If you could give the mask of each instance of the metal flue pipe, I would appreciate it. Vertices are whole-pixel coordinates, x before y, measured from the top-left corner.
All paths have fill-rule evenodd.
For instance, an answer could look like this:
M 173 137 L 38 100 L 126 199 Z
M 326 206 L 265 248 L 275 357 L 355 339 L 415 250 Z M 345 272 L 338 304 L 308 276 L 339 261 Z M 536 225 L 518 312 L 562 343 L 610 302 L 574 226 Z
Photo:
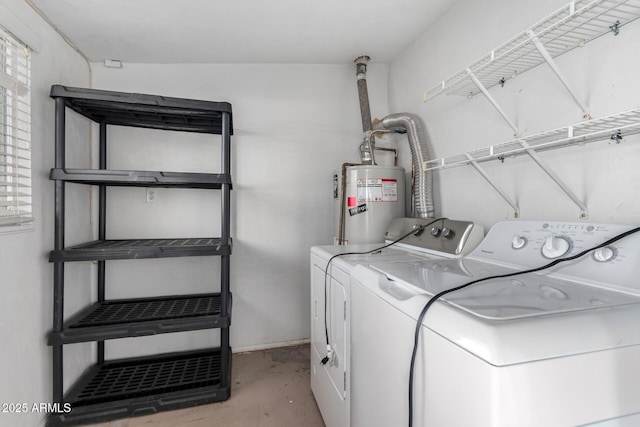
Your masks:
M 398 130 L 402 129 L 406 131 L 412 157 L 412 216 L 418 218 L 431 218 L 435 217 L 435 213 L 433 191 L 433 177 L 431 171 L 424 171 L 423 163 L 431 159 L 424 136 L 426 136 L 421 123 L 417 116 L 409 113 L 395 113 L 385 117 L 375 125 L 375 129 Z
M 360 56 L 353 61 L 356 63 L 356 72 L 358 92 L 361 115 L 362 127 L 364 136 L 360 148 L 360 155 L 362 164 L 375 164 L 374 155 L 374 145 L 375 141 L 371 137 L 371 132 L 373 128 L 372 123 L 366 78 L 367 63 L 371 59 L 367 56 Z
M 408 113 L 389 114 L 374 126 L 372 123 L 366 78 L 367 63 L 371 59 L 367 56 L 361 56 L 355 59 L 359 100 L 364 138 L 360 148 L 361 164 L 375 164 L 374 156 L 375 144 L 374 134 L 381 131 L 388 131 L 399 132 L 406 131 L 412 157 L 412 216 L 418 218 L 431 218 L 435 217 L 433 190 L 433 179 L 431 171 L 424 171 L 423 164 L 431 158 L 424 138 L 425 134 L 419 118 L 415 115 Z
M 356 72 L 358 92 L 361 114 L 363 132 L 367 132 L 372 130 L 372 123 L 366 78 L 367 64 L 370 59 L 368 56 L 360 56 L 353 61 L 356 63 Z

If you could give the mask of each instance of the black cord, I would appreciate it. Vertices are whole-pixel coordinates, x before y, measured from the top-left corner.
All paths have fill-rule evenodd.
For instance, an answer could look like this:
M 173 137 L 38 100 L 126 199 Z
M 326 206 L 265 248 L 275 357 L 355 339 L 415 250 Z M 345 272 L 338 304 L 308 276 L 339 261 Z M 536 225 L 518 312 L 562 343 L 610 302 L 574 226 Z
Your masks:
M 324 320 L 326 344 L 328 349 L 330 348 L 327 314 L 328 303 L 327 300 L 327 289 L 328 291 L 327 281 L 329 268 L 333 260 L 338 257 L 350 255 L 364 255 L 378 252 L 399 242 L 411 235 L 416 233 L 430 226 L 439 221 L 445 220 L 447 218 L 438 218 L 424 225 L 414 228 L 409 232 L 389 243 L 380 247 L 364 252 L 347 252 L 334 255 L 328 260 L 325 270 L 324 281 Z M 329 354 L 321 360 L 321 364 L 324 365 L 330 360 Z
M 609 245 L 636 232 L 640 231 L 640 226 L 620 234 L 596 246 L 569 257 L 557 259 L 547 264 L 531 269 L 487 277 L 475 280 L 440 292 L 434 295 L 426 304 L 422 310 L 417 320 L 414 337 L 414 345 L 410 364 L 409 385 L 409 427 L 413 427 L 413 394 L 414 370 L 422 322 L 428 310 L 432 305 L 435 302 L 443 296 L 456 291 L 463 289 L 480 282 L 495 279 L 506 278 L 541 271 L 552 267 L 560 263 L 577 259 L 590 252 Z

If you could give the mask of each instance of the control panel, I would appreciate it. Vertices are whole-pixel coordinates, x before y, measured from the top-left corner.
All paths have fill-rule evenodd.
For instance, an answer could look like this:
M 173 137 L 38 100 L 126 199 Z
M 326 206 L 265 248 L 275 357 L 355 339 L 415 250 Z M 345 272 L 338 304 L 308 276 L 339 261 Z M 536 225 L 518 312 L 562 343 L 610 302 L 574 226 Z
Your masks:
M 385 242 L 389 243 L 401 239 L 396 245 L 406 248 L 447 257 L 460 257 L 468 254 L 480 243 L 484 236 L 484 231 L 483 227 L 472 222 L 443 219 L 397 218 L 391 222 L 385 235 Z
M 553 261 L 573 256 L 589 249 L 593 249 L 580 258 L 570 261 L 558 263 L 548 274 L 556 274 L 582 281 L 588 281 L 618 289 L 635 293 L 640 292 L 640 282 L 634 278 L 640 277 L 640 263 L 636 262 L 640 251 L 640 232 L 632 234 L 609 244 L 603 244 L 613 238 L 634 228 L 627 225 L 595 224 L 564 222 L 524 221 L 506 221 L 495 224 L 480 244 L 469 256 L 470 258 L 527 269 L 543 266 Z

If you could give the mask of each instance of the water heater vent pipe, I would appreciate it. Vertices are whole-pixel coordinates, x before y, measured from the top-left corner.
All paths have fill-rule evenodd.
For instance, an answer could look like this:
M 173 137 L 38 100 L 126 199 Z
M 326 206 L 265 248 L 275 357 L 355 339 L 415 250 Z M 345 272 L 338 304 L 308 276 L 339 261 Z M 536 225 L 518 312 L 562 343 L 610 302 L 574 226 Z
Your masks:
M 358 57 L 354 61 L 356 64 L 356 71 L 357 83 L 363 131 L 365 133 L 372 130 L 372 123 L 366 78 L 367 64 L 370 59 L 367 55 Z
M 370 58 L 364 55 L 355 59 L 358 91 L 364 137 L 360 149 L 361 163 L 375 165 L 374 155 L 375 145 L 374 134 L 378 132 L 406 132 L 412 156 L 412 216 L 418 218 L 435 218 L 432 171 L 424 171 L 423 163 L 431 159 L 424 136 L 425 134 L 419 118 L 415 115 L 408 113 L 390 114 L 374 125 L 372 123 L 366 79 L 366 68 Z
M 359 149 L 362 164 L 368 164 L 375 165 L 374 152 L 374 145 L 375 141 L 371 133 L 373 129 L 370 109 L 366 76 L 367 64 L 370 59 L 368 56 L 364 55 L 355 59 L 357 83 L 362 125 L 364 137 Z
M 398 113 L 388 115 L 374 125 L 375 130 L 393 130 L 397 132 L 402 129 L 406 130 L 412 158 L 412 216 L 418 218 L 434 218 L 435 214 L 433 190 L 433 182 L 432 171 L 425 171 L 423 166 L 424 162 L 431 159 L 424 136 L 425 134 L 421 122 L 417 116 L 409 113 Z

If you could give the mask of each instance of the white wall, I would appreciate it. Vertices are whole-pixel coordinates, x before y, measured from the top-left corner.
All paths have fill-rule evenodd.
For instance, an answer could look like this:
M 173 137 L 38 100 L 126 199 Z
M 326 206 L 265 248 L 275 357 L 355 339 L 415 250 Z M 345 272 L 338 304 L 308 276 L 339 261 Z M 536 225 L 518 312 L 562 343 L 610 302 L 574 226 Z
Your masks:
M 35 225 L 32 231 L 6 235 L 0 233 L 0 286 L 2 295 L 0 299 L 0 338 L 2 342 L 0 370 L 0 403 L 27 403 L 30 411 L 32 404 L 51 402 L 51 350 L 46 344 L 46 335 L 52 325 L 52 267 L 48 260 L 48 254 L 53 244 L 53 183 L 47 177 L 54 160 L 54 102 L 48 97 L 50 85 L 58 83 L 85 87 L 89 82 L 88 64 L 72 49 L 22 0 L 3 0 L 3 5 L 11 16 L 13 25 L 35 35 L 41 42 L 39 51 L 31 54 L 32 85 L 31 93 L 32 113 L 32 144 L 33 194 Z M 69 188 L 67 196 L 80 202 L 69 203 L 68 220 L 79 227 L 67 233 L 67 243 L 89 240 L 88 192 L 86 188 Z M 67 277 L 76 283 L 68 287 L 67 314 L 86 304 L 90 296 L 90 265 L 71 265 L 66 269 Z M 67 161 L 89 165 L 89 152 L 87 143 L 88 127 L 71 115 L 68 136 L 70 143 L 78 147 L 68 156 Z M 89 347 L 82 349 L 70 349 L 65 352 L 67 372 L 72 377 L 79 374 L 89 363 L 91 352 Z M 0 413 L 0 426 L 34 426 L 41 422 L 46 414 L 29 412 L 25 414 Z
M 407 111 L 417 113 L 425 123 L 431 148 L 437 158 L 514 139 L 512 130 L 481 94 L 470 99 L 452 96 L 441 96 L 427 103 L 422 102 L 423 92 L 449 77 L 513 36 L 567 4 L 566 0 L 525 1 L 499 0 L 488 2 L 461 0 L 449 13 L 392 62 L 389 69 L 389 93 L 390 111 Z M 640 147 L 637 135 L 617 144 L 606 141 L 545 152 L 540 155 L 590 208 L 588 221 L 637 224 L 640 205 L 637 170 Z M 640 82 L 637 76 L 640 69 L 640 20 L 622 28 L 619 35 L 608 34 L 557 59 L 558 64 L 579 95 L 589 106 L 592 117 L 597 118 L 640 106 Z M 498 86 L 489 91 L 526 136 L 583 121 L 581 111 L 545 64 L 544 64 L 508 82 L 503 89 Z M 507 159 L 503 164 L 497 161 L 482 164 L 508 196 L 518 204 L 523 219 L 579 220 L 580 209 L 525 155 Z M 489 227 L 497 221 L 514 217 L 513 209 L 469 166 L 435 172 L 437 213 L 451 218 L 470 219 Z M 405 150 L 402 162 L 406 168 L 410 160 Z
M 124 64 L 123 69 L 108 69 L 93 63 L 93 84 L 95 88 L 230 102 L 233 107 L 234 135 L 232 139 L 232 226 L 231 289 L 233 293 L 231 343 L 235 350 L 309 338 L 309 247 L 315 244 L 332 244 L 332 171 L 344 162 L 358 160 L 357 148 L 362 137 L 354 65 L 182 65 Z M 149 237 L 219 235 L 219 196 L 216 191 L 159 189 L 157 204 L 146 204 L 144 189 L 110 189 L 107 237 Z M 108 136 L 110 168 L 146 168 L 160 170 L 219 171 L 219 145 L 217 137 L 113 127 Z M 211 291 L 219 286 L 217 257 L 107 262 L 107 286 L 108 298 Z M 131 340 L 115 340 L 107 344 L 107 357 L 212 345 L 211 330 Z M 386 115 L 386 66 L 372 64 L 369 68 L 369 90 L 374 116 Z
M 43 39 L 41 51 L 33 55 L 33 149 L 35 231 L 0 237 L 0 269 L 3 273 L 0 329 L 3 346 L 0 373 L 0 402 L 48 402 L 51 398 L 51 352 L 44 342 L 51 325 L 52 269 L 46 258 L 53 242 L 53 184 L 46 178 L 53 163 L 53 103 L 47 96 L 52 83 L 232 102 L 234 110 L 232 220 L 233 251 L 231 285 L 234 297 L 231 343 L 237 349 L 308 338 L 309 334 L 308 295 L 308 247 L 332 242 L 331 172 L 344 161 L 356 161 L 361 134 L 354 65 L 181 65 L 125 64 L 123 69 L 106 69 L 95 63 L 90 81 L 87 65 L 22 0 L 5 0 L 6 6 Z M 481 95 L 470 99 L 440 98 L 424 105 L 422 92 L 457 71 L 509 37 L 564 5 L 566 0 L 476 2 L 463 0 L 442 20 L 388 66 L 371 64 L 368 77 L 373 116 L 402 111 L 418 113 L 425 123 L 434 155 L 439 157 L 512 139 L 511 130 Z M 601 142 L 542 153 L 543 157 L 589 206 L 590 221 L 636 223 L 640 202 L 635 175 L 640 149 L 635 136 L 619 144 Z M 607 35 L 557 60 L 595 118 L 639 106 L 640 21 L 623 28 L 619 36 Z M 108 237 L 217 235 L 218 195 L 196 190 L 159 190 L 156 204 L 146 204 L 144 189 L 110 189 Z M 219 145 L 202 135 L 188 135 L 179 141 L 163 132 L 113 128 L 110 132 L 110 167 L 153 168 L 171 170 L 217 171 Z M 206 291 L 217 284 L 218 263 L 210 258 L 175 259 L 108 262 L 107 281 L 109 298 Z M 581 112 L 544 65 L 491 91 L 527 135 L 580 121 Z M 520 206 L 522 218 L 578 220 L 579 211 L 529 159 L 523 157 L 485 164 L 487 170 Z M 499 220 L 514 217 L 511 209 L 471 168 L 463 167 L 436 173 L 437 213 L 450 217 L 471 219 L 488 227 Z M 109 342 L 108 357 L 210 345 L 210 331 Z M 91 238 L 88 188 L 68 185 L 69 202 L 67 243 L 83 242 Z M 71 314 L 94 297 L 92 265 L 70 263 L 67 268 L 66 313 Z M 85 143 L 91 127 L 71 113 L 69 166 L 86 167 L 92 154 Z M 91 362 L 90 344 L 65 346 L 66 386 Z M 0 415 L 0 425 L 36 425 L 43 414 Z M 409 169 L 409 152 L 403 138 L 399 138 L 402 163 Z

